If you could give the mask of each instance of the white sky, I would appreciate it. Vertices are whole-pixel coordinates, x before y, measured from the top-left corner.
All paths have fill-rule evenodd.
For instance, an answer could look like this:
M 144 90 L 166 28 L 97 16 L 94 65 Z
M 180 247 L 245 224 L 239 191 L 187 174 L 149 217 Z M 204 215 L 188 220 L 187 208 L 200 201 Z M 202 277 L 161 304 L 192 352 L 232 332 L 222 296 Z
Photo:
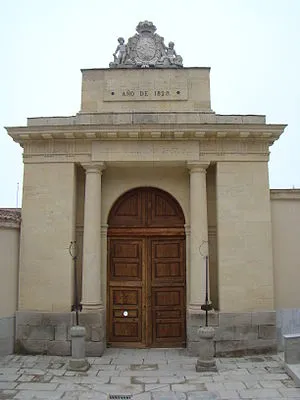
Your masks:
M 287 123 L 288 127 L 280 139 L 271 147 L 270 170 L 270 188 L 300 188 L 300 138 L 299 134 L 300 92 L 300 0 L 123 0 L 0 0 L 0 167 L 0 207 L 16 207 L 17 182 L 22 183 L 22 150 L 7 134 L 3 126 L 15 126 L 26 125 L 26 117 L 73 115 L 80 110 L 81 68 L 107 68 L 117 44 L 117 36 L 124 36 L 126 40 L 135 33 L 135 28 L 139 21 L 148 19 L 156 25 L 158 34 L 165 38 L 165 42 L 174 41 L 177 53 L 182 55 L 185 67 L 196 66 L 211 66 L 211 94 L 213 111 L 222 114 L 266 114 L 268 123 Z

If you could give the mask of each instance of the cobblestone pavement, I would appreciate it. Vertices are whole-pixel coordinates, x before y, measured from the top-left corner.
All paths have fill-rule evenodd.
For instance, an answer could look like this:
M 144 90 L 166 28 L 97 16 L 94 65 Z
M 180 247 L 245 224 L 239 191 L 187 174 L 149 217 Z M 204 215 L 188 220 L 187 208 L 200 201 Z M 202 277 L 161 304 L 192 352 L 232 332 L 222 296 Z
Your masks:
M 89 358 L 91 368 L 85 373 L 76 373 L 67 370 L 69 357 L 47 356 L 27 356 L 13 355 L 0 358 L 0 399 L 52 399 L 75 400 L 103 400 L 108 398 L 108 394 L 132 394 L 134 400 L 173 400 L 248 399 L 300 399 L 300 388 L 296 388 L 293 382 L 284 371 L 282 363 L 279 356 L 259 356 L 239 358 L 221 358 L 217 359 L 218 372 L 196 373 L 195 368 L 196 358 L 188 357 L 184 349 L 172 349 L 164 350 L 160 349 L 142 350 L 108 349 L 101 358 Z

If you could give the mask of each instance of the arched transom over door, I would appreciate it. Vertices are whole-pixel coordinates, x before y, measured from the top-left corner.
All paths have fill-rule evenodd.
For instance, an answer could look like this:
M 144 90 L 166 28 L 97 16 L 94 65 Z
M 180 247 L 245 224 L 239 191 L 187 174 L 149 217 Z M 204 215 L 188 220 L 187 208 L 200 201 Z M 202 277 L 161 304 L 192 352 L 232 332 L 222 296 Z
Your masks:
M 185 247 L 184 216 L 181 208 L 177 201 L 168 193 L 158 189 L 148 187 L 134 189 L 121 196 L 112 207 L 108 220 L 108 292 L 107 312 L 108 318 L 107 329 L 108 345 L 117 346 L 140 347 L 162 347 L 185 346 L 186 339 L 185 318 L 186 279 L 185 275 Z

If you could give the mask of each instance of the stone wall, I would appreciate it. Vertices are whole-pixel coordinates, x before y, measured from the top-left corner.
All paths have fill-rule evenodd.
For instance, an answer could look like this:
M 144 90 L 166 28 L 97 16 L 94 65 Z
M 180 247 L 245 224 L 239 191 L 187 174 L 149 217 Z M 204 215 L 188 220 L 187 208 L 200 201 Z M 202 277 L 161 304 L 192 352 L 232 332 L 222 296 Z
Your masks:
M 271 311 L 269 312 L 226 313 L 213 312 L 209 314 L 208 325 L 215 327 L 216 331 L 215 342 L 215 354 L 218 356 L 240 356 L 252 354 L 267 353 L 272 353 L 277 351 L 276 327 L 276 312 Z M 190 314 L 187 318 L 187 345 L 190 355 L 198 356 L 199 338 L 197 331 L 200 326 L 205 326 L 205 313 L 201 315 L 196 315 Z
M 0 282 L 0 292 L 1 296 L 0 307 L 0 355 L 9 354 L 13 352 L 13 348 L 15 332 L 15 313 L 17 305 L 18 289 L 18 274 L 19 250 L 20 209 L 0 209 L 0 252 L 1 256 L 0 261 L 0 273 L 1 277 Z
M 68 355 L 71 355 L 71 346 L 70 329 L 75 323 L 75 313 L 36 312 L 26 311 L 18 311 L 16 314 L 16 340 L 15 349 L 17 353 L 26 354 Z M 79 314 L 79 324 L 86 327 L 86 352 L 87 356 L 102 356 L 105 346 L 105 311 L 94 313 L 84 312 Z
M 69 312 L 73 303 L 73 262 L 68 250 L 70 242 L 75 239 L 75 170 L 74 163 L 45 163 L 40 165 L 28 162 L 24 164 L 23 200 L 20 247 L 19 297 L 18 310 L 32 310 L 62 312 Z
M 300 333 L 300 292 L 299 288 L 300 276 L 300 248 L 299 244 L 300 232 L 300 189 L 277 189 L 271 191 L 272 230 L 275 283 L 275 304 L 277 312 L 277 333 L 280 350 L 284 344 L 282 334 L 287 334 Z
M 217 162 L 217 220 L 219 295 L 220 312 L 246 312 L 274 310 L 274 285 L 272 247 L 270 200 L 268 177 L 268 167 L 267 162 Z

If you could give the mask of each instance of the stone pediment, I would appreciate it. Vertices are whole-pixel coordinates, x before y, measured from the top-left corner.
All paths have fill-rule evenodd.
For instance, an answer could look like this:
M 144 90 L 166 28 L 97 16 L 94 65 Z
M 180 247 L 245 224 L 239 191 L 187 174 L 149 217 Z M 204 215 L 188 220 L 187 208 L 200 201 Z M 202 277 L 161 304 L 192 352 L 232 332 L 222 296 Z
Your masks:
M 137 33 L 128 39 L 127 44 L 122 36 L 118 38 L 118 45 L 114 54 L 113 53 L 114 61 L 109 64 L 110 68 L 179 68 L 183 67 L 183 61 L 181 56 L 176 53 L 174 46 L 175 46 L 174 42 L 170 41 L 167 47 L 164 42 L 164 38 L 157 34 L 155 25 L 151 22 L 146 20 L 139 23 L 136 28 Z

